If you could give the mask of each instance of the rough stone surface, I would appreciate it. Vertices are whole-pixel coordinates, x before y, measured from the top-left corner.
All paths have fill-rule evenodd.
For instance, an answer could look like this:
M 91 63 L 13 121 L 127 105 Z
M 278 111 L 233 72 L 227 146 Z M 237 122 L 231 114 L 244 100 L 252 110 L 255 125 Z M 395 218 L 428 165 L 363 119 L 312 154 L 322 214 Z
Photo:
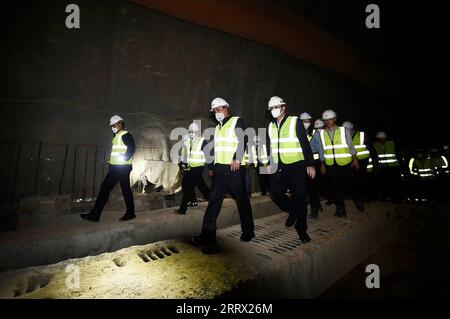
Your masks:
M 244 243 L 239 240 L 240 230 L 238 225 L 219 230 L 218 235 L 221 251 L 214 255 L 204 255 L 201 251 L 180 240 L 173 240 L 126 248 L 115 252 L 64 261 L 57 264 L 7 271 L 0 274 L 0 297 L 9 298 L 17 297 L 22 298 L 200 298 L 252 296 L 286 298 L 310 298 L 318 295 L 396 234 L 398 217 L 406 212 L 405 206 L 369 204 L 365 213 L 358 212 L 349 202 L 347 219 L 341 219 L 333 216 L 331 208 L 327 208 L 318 220 L 310 220 L 309 232 L 313 242 L 302 244 L 293 228 L 286 229 L 284 225 L 286 213 L 280 213 L 255 220 L 256 236 L 252 242 Z M 66 282 L 69 275 L 65 268 L 72 264 L 79 266 L 80 288 L 68 289 Z

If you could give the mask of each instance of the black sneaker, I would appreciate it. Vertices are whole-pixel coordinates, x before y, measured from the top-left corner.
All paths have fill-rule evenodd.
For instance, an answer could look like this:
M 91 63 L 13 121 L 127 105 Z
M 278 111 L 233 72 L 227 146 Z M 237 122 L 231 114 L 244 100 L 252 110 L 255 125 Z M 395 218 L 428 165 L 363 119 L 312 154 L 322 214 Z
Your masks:
M 131 220 L 137 217 L 136 216 L 135 214 L 129 214 L 127 213 L 118 220 L 120 221 L 126 221 Z
M 250 232 L 252 233 L 244 233 L 240 236 L 240 240 L 244 242 L 248 242 L 252 240 L 255 236 L 254 232 Z
M 99 222 L 99 218 L 100 219 L 99 215 L 91 212 L 90 213 L 82 214 L 80 214 L 80 217 L 85 220 L 93 222 Z
M 288 227 L 289 227 L 293 226 L 296 220 L 296 216 L 292 213 L 290 213 L 285 223 L 285 226 Z

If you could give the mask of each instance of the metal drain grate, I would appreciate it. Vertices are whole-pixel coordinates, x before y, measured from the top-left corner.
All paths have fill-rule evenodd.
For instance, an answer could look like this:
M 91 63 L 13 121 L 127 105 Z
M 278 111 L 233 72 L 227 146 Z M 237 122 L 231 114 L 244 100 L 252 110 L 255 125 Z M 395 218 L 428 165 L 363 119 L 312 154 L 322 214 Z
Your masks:
M 288 254 L 292 252 L 297 248 L 304 245 L 300 240 L 294 227 L 286 228 L 284 224 L 287 216 L 287 214 L 283 213 L 281 214 L 273 215 L 268 217 L 255 220 L 255 231 L 256 237 L 251 241 L 251 246 L 261 251 L 268 251 L 277 254 Z M 325 234 L 329 233 L 336 227 L 336 223 L 323 219 L 319 221 L 309 221 L 309 233 L 314 235 L 316 238 Z M 239 224 L 220 231 L 221 235 L 226 239 L 234 242 L 238 242 L 241 234 L 241 230 Z

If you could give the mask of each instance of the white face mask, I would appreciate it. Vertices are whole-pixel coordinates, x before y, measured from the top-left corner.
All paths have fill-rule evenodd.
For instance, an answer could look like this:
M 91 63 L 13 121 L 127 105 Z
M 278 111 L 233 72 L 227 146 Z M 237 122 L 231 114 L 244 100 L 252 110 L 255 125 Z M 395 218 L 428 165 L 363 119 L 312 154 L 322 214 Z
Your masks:
M 271 111 L 271 113 L 274 118 L 278 118 L 280 116 L 281 112 L 281 108 L 273 108 Z
M 303 123 L 305 130 L 308 130 L 309 126 L 310 128 L 311 123 L 306 123 L 308 122 L 304 123 Z
M 196 137 L 196 133 L 194 132 L 189 132 L 189 135 L 191 139 L 194 139 Z
M 215 117 L 217 121 L 221 122 L 223 121 L 225 117 L 223 113 L 215 113 Z
M 114 134 L 116 134 L 118 132 L 118 128 L 116 127 L 112 127 L 111 129 Z

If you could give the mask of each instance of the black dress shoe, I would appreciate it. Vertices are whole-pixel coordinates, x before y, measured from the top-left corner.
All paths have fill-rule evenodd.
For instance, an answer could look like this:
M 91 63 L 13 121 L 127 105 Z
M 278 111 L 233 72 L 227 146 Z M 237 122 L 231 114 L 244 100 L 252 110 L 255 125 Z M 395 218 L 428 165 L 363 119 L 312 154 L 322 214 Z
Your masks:
M 137 217 L 136 216 L 135 214 L 126 214 L 120 218 L 119 221 L 126 221 L 131 220 Z
M 285 223 L 285 226 L 288 227 L 289 227 L 293 226 L 296 220 L 296 216 L 292 213 L 290 213 Z
M 180 210 L 181 209 L 178 209 L 174 210 L 177 214 L 184 215 L 186 215 L 186 211 Z
M 91 213 L 87 213 L 85 214 L 80 214 L 80 217 L 85 220 L 93 222 L 99 222 L 99 215 L 97 214 Z
M 254 232 L 250 232 L 252 233 L 244 233 L 240 236 L 240 240 L 244 242 L 248 242 L 252 240 L 255 236 Z
M 311 217 L 314 218 L 318 218 L 319 216 L 319 214 L 318 209 L 313 209 L 310 214 Z
M 202 253 L 209 255 L 216 254 L 221 252 L 220 246 L 216 243 L 217 244 L 209 244 L 205 246 L 201 249 Z
M 355 205 L 359 212 L 360 210 L 361 212 L 365 210 L 365 206 L 363 201 L 361 200 L 359 201 L 355 201 Z
M 311 239 L 307 233 L 307 231 L 299 228 L 298 224 L 296 224 L 295 229 L 296 230 L 298 235 L 299 235 L 299 239 L 300 239 L 302 243 L 307 243 L 311 241 Z
M 190 240 L 190 243 L 197 247 L 208 245 L 213 245 L 217 244 L 215 233 L 203 233 L 203 231 L 200 235 L 192 237 Z
M 347 216 L 345 208 L 338 208 L 336 211 L 336 213 L 334 215 L 338 217 L 345 217 Z
M 306 231 L 299 233 L 299 237 L 302 242 L 303 243 L 307 243 L 311 241 L 311 239 L 307 233 Z
M 327 200 L 325 204 L 325 205 L 329 206 L 334 204 L 334 201 L 330 200 Z

